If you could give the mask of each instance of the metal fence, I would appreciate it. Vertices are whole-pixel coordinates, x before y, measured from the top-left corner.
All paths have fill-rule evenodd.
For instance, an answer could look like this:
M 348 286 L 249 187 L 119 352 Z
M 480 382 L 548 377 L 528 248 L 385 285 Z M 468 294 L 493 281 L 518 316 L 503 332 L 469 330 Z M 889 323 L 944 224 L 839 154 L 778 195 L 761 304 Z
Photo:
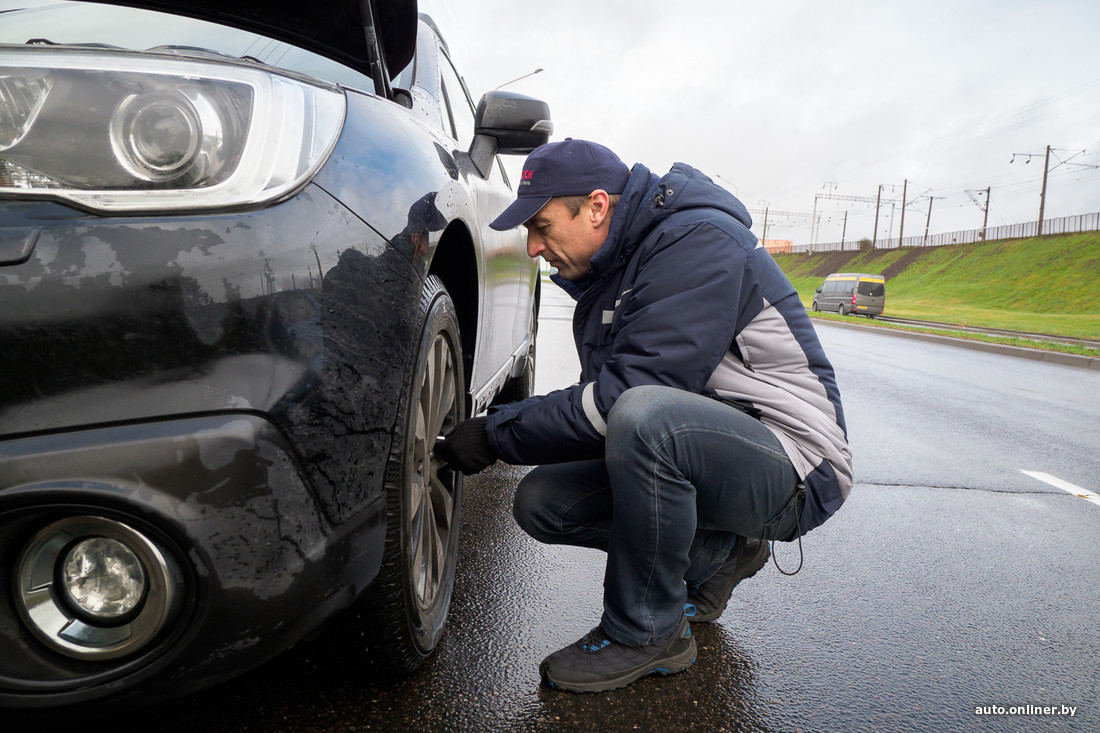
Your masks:
M 908 236 L 901 239 L 895 237 L 877 240 L 875 249 L 890 249 L 902 247 L 927 247 L 1033 237 L 1037 236 L 1038 221 L 1032 222 L 927 235 Z M 1100 212 L 1044 220 L 1042 235 L 1065 234 L 1100 230 Z M 788 251 L 801 252 L 855 251 L 860 248 L 857 240 L 841 242 L 794 245 Z

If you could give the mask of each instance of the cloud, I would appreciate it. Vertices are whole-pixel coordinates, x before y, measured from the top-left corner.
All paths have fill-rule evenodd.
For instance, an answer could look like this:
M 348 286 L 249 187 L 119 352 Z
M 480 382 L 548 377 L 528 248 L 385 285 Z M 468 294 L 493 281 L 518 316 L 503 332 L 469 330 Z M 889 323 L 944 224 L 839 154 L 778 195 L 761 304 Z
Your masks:
M 1036 217 L 1043 164 L 1007 164 L 1013 152 L 1043 153 L 1050 144 L 1065 158 L 1088 147 L 1075 161 L 1100 165 L 1100 59 L 1092 36 L 1100 25 L 1100 4 L 1084 0 L 1055 0 L 1038 6 L 1018 0 L 904 4 L 851 0 L 838 3 L 705 0 L 684 4 L 640 0 L 593 3 L 563 0 L 548 5 L 497 0 L 421 0 L 422 9 L 436 16 L 474 93 L 541 67 L 546 71 L 508 87 L 550 102 L 558 140 L 568 136 L 594 138 L 612 147 L 628 162 L 639 161 L 660 172 L 679 159 L 727 179 L 747 205 L 810 213 L 820 192 L 872 197 L 886 183 L 884 196 L 899 198 L 904 180 L 936 197 L 930 226 L 933 232 L 981 226 L 981 214 L 965 190 L 993 187 L 993 224 L 1028 221 Z M 1066 166 L 1050 172 L 1047 217 L 1100 210 L 1100 170 Z M 817 201 L 827 214 L 850 210 L 848 235 L 870 233 L 874 207 Z M 794 239 L 809 237 L 808 222 L 790 225 Z M 928 201 L 906 215 L 922 219 Z

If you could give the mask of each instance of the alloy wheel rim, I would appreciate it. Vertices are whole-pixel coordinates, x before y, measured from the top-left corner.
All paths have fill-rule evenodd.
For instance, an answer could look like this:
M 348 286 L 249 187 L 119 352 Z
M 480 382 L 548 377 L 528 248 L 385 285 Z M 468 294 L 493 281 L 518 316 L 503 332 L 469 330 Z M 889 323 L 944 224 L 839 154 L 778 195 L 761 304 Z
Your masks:
M 449 341 L 442 332 L 434 336 L 428 351 L 424 377 L 420 386 L 415 407 L 415 433 L 413 451 L 414 472 L 409 485 L 409 548 L 413 594 L 422 611 L 433 605 L 445 575 L 451 535 L 453 531 L 455 488 L 458 477 L 443 461 L 432 454 L 435 442 L 458 423 L 459 406 L 454 355 Z

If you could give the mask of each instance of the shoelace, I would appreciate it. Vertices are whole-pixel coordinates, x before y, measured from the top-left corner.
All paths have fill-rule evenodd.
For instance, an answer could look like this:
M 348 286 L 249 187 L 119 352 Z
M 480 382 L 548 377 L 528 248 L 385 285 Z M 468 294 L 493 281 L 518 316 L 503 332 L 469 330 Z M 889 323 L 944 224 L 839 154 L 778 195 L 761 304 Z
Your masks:
M 581 641 L 580 646 L 582 650 L 589 652 L 595 652 L 601 650 L 613 642 L 604 632 L 601 625 L 590 630 Z

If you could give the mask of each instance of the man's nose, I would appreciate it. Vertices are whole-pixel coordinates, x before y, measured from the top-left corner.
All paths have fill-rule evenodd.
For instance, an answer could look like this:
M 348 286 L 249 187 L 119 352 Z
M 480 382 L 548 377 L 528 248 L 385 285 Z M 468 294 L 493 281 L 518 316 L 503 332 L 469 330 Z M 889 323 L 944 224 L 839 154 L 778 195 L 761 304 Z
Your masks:
M 527 254 L 532 258 L 537 258 L 540 254 L 546 250 L 545 246 L 541 240 L 535 233 L 529 233 L 527 239 Z

